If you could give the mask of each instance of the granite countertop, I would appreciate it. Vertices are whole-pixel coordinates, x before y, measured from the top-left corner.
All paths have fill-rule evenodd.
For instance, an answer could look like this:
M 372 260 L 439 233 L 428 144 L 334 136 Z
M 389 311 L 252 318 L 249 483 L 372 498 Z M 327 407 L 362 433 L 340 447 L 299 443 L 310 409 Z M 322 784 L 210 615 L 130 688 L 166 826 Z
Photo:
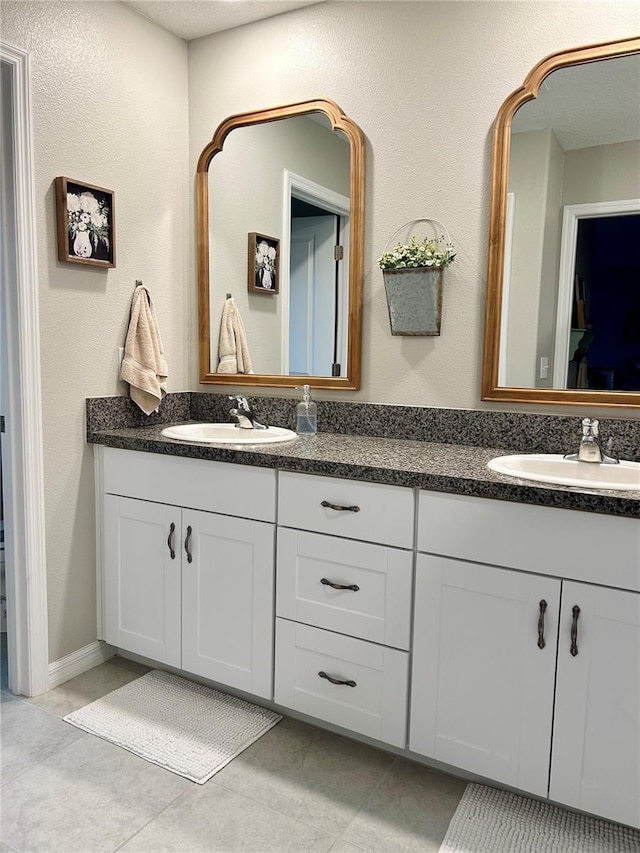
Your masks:
M 491 471 L 485 466 L 490 459 L 513 452 L 505 449 L 331 433 L 300 437 L 290 442 L 267 445 L 205 445 L 165 438 L 161 433 L 168 423 L 152 426 L 97 430 L 89 435 L 88 442 L 124 449 L 325 475 L 546 506 L 640 518 L 640 491 L 609 491 L 538 483 L 504 476 Z

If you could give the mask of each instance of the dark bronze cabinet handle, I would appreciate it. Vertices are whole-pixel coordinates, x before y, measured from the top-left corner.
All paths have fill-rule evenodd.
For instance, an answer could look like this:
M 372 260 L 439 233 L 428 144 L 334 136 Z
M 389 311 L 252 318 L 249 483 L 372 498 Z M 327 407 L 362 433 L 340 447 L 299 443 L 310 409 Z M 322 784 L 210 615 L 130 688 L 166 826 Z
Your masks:
M 570 654 L 575 657 L 578 653 L 577 641 L 578 627 L 578 620 L 580 612 L 579 606 L 575 605 L 572 609 L 572 614 L 573 616 L 570 635 L 571 639 Z
M 355 506 L 345 506 L 333 504 L 325 500 L 321 501 L 321 506 L 325 508 L 329 508 L 338 511 L 359 512 L 361 507 Z
M 167 541 L 167 545 L 169 550 L 171 559 L 175 559 L 174 539 L 175 527 L 175 523 L 172 522 L 170 525 L 170 529 L 169 534 Z
M 544 620 L 545 614 L 547 607 L 547 603 L 544 599 L 539 602 L 538 636 L 538 642 L 537 644 L 540 649 L 544 649 L 545 645 L 544 632 Z
M 191 563 L 193 558 L 190 549 L 190 540 L 192 532 L 192 527 L 188 525 L 187 529 L 186 536 L 184 544 L 185 551 L 187 556 L 187 562 Z
M 325 578 L 321 578 L 320 582 L 321 584 L 329 586 L 334 589 L 339 590 L 348 590 L 356 592 L 360 589 L 358 585 L 354 584 L 346 585 L 333 582 Z
M 331 683 L 335 685 L 341 685 L 351 687 L 357 687 L 356 682 L 352 680 L 342 680 L 336 679 L 330 676 L 323 671 L 318 672 L 318 676 L 329 681 Z

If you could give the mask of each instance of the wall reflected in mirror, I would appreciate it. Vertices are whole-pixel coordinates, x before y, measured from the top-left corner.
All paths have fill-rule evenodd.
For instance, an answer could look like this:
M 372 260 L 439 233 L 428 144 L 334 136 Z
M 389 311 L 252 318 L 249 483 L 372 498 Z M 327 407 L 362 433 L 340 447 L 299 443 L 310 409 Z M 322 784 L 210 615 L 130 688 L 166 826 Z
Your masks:
M 496 118 L 493 143 L 493 171 L 482 395 L 483 400 L 640 406 L 640 38 L 559 51 L 541 60 L 505 101 Z
M 218 345 L 221 315 L 227 293 L 232 294 L 243 322 L 254 373 L 287 376 L 345 376 L 348 371 L 348 350 L 350 195 L 351 156 L 349 140 L 344 133 L 334 131 L 326 114 L 318 112 L 233 129 L 225 139 L 223 149 L 210 161 L 208 179 L 209 233 L 209 279 L 210 373 L 218 369 Z M 279 286 L 277 294 L 260 293 L 258 288 L 247 288 L 247 234 L 254 232 L 271 235 L 279 241 Z

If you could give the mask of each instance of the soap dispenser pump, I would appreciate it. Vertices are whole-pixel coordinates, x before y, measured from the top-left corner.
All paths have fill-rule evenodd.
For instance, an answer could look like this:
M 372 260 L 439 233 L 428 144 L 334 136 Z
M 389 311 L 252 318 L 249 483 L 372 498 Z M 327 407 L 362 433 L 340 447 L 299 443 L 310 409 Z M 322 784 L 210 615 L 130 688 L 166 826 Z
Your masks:
M 317 406 L 315 402 L 311 401 L 310 390 L 310 386 L 306 383 L 303 387 L 303 399 L 298 404 L 296 408 L 296 430 L 299 435 L 315 434 L 317 430 Z

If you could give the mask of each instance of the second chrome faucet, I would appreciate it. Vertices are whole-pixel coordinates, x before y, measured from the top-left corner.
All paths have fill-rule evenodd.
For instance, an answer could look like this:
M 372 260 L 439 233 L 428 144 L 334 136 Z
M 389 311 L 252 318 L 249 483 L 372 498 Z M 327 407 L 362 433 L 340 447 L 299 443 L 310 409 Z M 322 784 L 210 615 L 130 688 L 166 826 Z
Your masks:
M 618 464 L 619 460 L 610 456 L 603 450 L 599 434 L 599 424 L 598 420 L 590 418 L 584 418 L 582 421 L 582 436 L 577 453 L 565 455 L 566 459 L 585 462 L 604 464 Z

